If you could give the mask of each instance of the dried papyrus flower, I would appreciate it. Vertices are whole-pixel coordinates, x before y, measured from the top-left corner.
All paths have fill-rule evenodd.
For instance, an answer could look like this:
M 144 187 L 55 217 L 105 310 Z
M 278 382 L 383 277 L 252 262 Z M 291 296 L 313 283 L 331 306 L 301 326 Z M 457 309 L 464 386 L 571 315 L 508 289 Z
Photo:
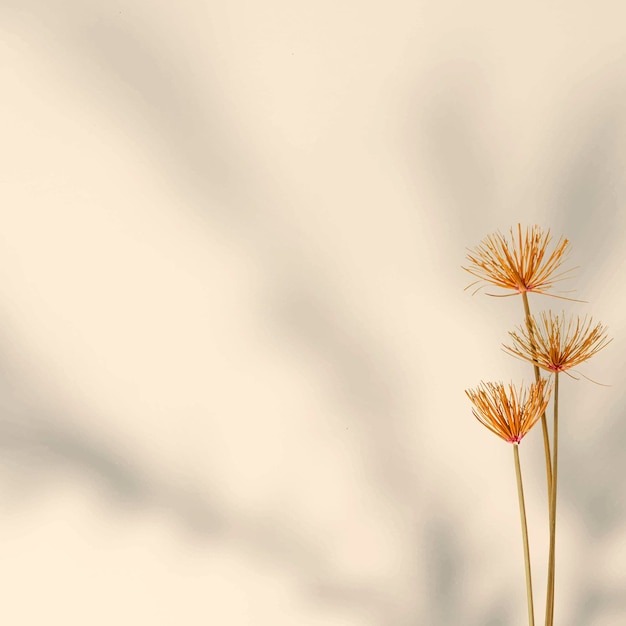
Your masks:
M 600 323 L 594 324 L 592 318 L 570 317 L 567 321 L 564 313 L 556 315 L 550 311 L 541 313 L 539 317 L 531 316 L 526 326 L 522 326 L 509 333 L 513 341 L 513 346 L 504 346 L 505 350 L 511 354 L 531 362 L 550 372 L 560 372 L 568 370 L 586 361 L 611 342 L 607 335 L 607 329 Z
M 551 389 L 547 387 L 547 379 L 541 379 L 531 385 L 528 391 L 522 387 L 518 389 L 513 384 L 509 384 L 507 389 L 503 383 L 481 382 L 476 389 L 470 389 L 465 391 L 473 405 L 472 413 L 487 428 L 507 442 L 518 444 L 536 423 L 544 412 L 548 403 Z
M 467 289 L 481 282 L 486 282 L 507 290 L 512 290 L 514 295 L 518 293 L 531 292 L 554 295 L 547 293 L 552 290 L 555 283 L 566 278 L 570 270 L 557 274 L 568 252 L 569 240 L 560 238 L 552 252 L 547 252 L 551 240 L 550 231 L 543 232 L 539 226 L 527 227 L 524 233 L 519 223 L 515 234 L 512 227 L 508 238 L 497 232 L 486 237 L 477 247 L 468 250 L 467 258 L 470 266 L 462 268 L 479 279 L 468 285 Z

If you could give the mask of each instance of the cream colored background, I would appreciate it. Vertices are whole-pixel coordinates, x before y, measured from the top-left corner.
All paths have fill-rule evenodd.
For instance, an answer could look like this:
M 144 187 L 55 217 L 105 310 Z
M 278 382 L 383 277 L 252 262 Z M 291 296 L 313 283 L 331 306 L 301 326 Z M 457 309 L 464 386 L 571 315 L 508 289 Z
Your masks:
M 283 1 L 1 0 L 0 5 L 0 445 L 0 621 L 8 626 L 34 625 L 515 626 L 526 623 L 521 542 L 511 451 L 474 421 L 462 390 L 483 379 L 531 380 L 531 370 L 498 350 L 522 310 L 518 299 L 497 300 L 464 292 L 463 251 L 497 228 L 535 222 L 573 240 L 572 265 L 582 265 L 572 286 L 590 305 L 565 305 L 569 311 L 590 312 L 609 325 L 615 341 L 582 372 L 613 387 L 564 381 L 557 613 L 561 626 L 617 626 L 626 623 L 626 429 L 623 386 L 626 42 L 622 2 Z M 522 447 L 534 556 L 538 616 L 543 612 L 546 506 L 539 431 Z M 562 302 L 536 298 L 530 305 L 562 308 Z

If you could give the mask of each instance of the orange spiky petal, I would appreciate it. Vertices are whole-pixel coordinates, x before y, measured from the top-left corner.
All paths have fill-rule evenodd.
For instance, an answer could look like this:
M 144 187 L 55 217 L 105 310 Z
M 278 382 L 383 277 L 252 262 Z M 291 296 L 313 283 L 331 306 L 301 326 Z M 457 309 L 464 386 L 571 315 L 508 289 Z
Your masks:
M 528 391 L 523 388 L 518 389 L 512 384 L 508 384 L 508 391 L 503 383 L 481 382 L 477 388 L 464 391 L 473 405 L 472 412 L 479 422 L 507 442 L 518 444 L 521 440 L 537 422 L 546 409 L 551 391 L 547 386 L 547 379 L 541 379 L 531 385 Z
M 552 252 L 548 253 L 548 247 L 552 239 L 549 229 L 545 232 L 538 226 L 527 227 L 523 233 L 521 224 L 518 224 L 517 233 L 510 229 L 510 239 L 497 232 L 488 236 L 475 248 L 468 250 L 467 258 L 471 266 L 462 268 L 480 280 L 471 283 L 466 289 L 480 282 L 486 282 L 501 288 L 514 291 L 516 293 L 531 292 L 553 295 L 548 293 L 556 283 L 567 278 L 571 269 L 557 274 L 558 268 L 562 265 L 569 250 L 569 240 L 560 238 Z
M 531 316 L 527 325 L 509 333 L 513 341 L 513 346 L 504 346 L 505 351 L 533 363 L 546 370 L 553 372 L 566 371 L 588 360 L 612 341 L 607 336 L 607 329 L 600 322 L 594 325 L 591 317 L 570 317 L 566 322 L 565 313 L 557 316 L 550 311 L 543 312 L 537 317 Z

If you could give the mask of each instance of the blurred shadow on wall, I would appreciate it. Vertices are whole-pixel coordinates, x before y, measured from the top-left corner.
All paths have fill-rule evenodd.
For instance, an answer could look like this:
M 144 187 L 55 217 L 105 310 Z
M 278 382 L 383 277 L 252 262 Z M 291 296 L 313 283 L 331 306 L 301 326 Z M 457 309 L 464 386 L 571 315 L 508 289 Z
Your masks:
M 184 487 L 171 481 L 167 474 L 161 478 L 154 471 L 142 465 L 131 450 L 123 452 L 123 444 L 108 443 L 107 433 L 89 433 L 69 416 L 55 413 L 13 397 L 9 389 L 0 380 L 0 449 L 2 461 L 0 476 L 4 484 L 3 497 L 13 507 L 29 506 L 29 502 L 62 483 L 70 484 L 85 481 L 93 487 L 94 496 L 101 498 L 120 515 L 157 515 L 167 520 L 181 533 L 180 537 L 197 542 L 216 541 L 271 569 L 278 567 L 288 572 L 302 585 L 305 597 L 328 604 L 369 610 L 376 619 L 373 624 L 386 624 L 388 606 L 383 594 L 374 589 L 364 589 L 345 580 L 335 580 L 328 568 L 326 556 L 313 543 L 303 542 L 301 537 L 287 530 L 278 510 L 257 516 L 231 510 L 222 502 L 212 498 L 202 477 L 190 478 Z
M 585 442 L 568 440 L 562 447 L 562 467 L 567 468 L 560 486 L 560 501 L 566 503 L 563 509 L 574 511 L 586 532 L 584 541 L 577 545 L 579 563 L 600 564 L 610 556 L 614 549 L 611 544 L 615 537 L 624 534 L 626 522 L 626 488 L 622 477 L 626 474 L 626 395 L 622 394 L 617 405 L 608 410 L 608 419 L 602 421 L 593 439 Z M 576 626 L 584 626 L 594 622 L 602 616 L 602 612 L 616 605 L 626 609 L 626 587 L 620 582 L 614 588 L 606 588 L 606 579 L 591 567 L 577 572 L 582 591 L 576 599 L 578 605 Z M 576 385 L 592 383 L 582 380 Z M 595 415 L 588 415 L 589 419 L 596 419 Z M 601 406 L 602 413 L 607 410 Z
M 73 481 L 77 478 L 86 479 L 93 485 L 95 493 L 117 509 L 129 513 L 152 508 L 169 513 L 182 528 L 208 534 L 218 533 L 222 524 L 221 514 L 203 498 L 197 500 L 192 493 L 179 492 L 146 471 L 132 454 L 117 446 L 103 433 L 90 433 L 80 424 L 80 420 L 18 397 L 0 379 L 0 448 L 2 452 L 2 467 L 10 499 L 18 504 L 44 492 L 59 482 Z
M 297 336 L 303 354 L 314 354 L 322 373 L 330 370 L 331 387 L 340 390 L 338 401 L 348 406 L 368 451 L 366 459 L 385 504 L 409 511 L 414 505 L 414 478 L 397 451 L 402 448 L 402 420 L 406 419 L 406 408 L 397 404 L 403 393 L 394 382 L 394 357 L 350 319 L 339 322 L 331 291 L 286 241 L 284 224 L 266 208 L 272 205 L 272 193 L 259 174 L 263 172 L 259 156 L 249 153 L 245 142 L 233 139 L 240 135 L 223 113 L 228 107 L 222 96 L 215 93 L 211 104 L 196 88 L 193 77 L 171 50 L 164 54 L 163 43 L 138 25 L 118 24 L 108 15 L 97 15 L 98 7 L 92 6 L 93 16 L 74 3 L 85 24 L 76 19 L 66 26 L 62 46 L 67 55 L 62 61 L 79 70 L 78 79 L 87 91 L 95 87 L 99 99 L 104 92 L 109 97 L 98 104 L 114 111 L 118 120 L 120 111 L 146 123 L 135 131 L 160 144 L 164 173 L 218 221 L 227 218 L 253 253 L 260 254 L 271 275 L 284 276 L 274 269 L 290 267 L 293 283 L 276 282 L 275 303 L 270 306 L 270 315 L 287 340 Z M 14 472 L 29 473 L 43 485 L 60 470 L 91 477 L 117 506 L 150 508 L 167 512 L 180 525 L 200 538 L 220 539 L 293 571 L 311 597 L 361 609 L 371 607 L 371 624 L 414 623 L 407 610 L 398 610 L 380 590 L 346 580 L 334 580 L 320 548 L 276 531 L 272 512 L 266 519 L 248 518 L 240 512 L 232 513 L 211 499 L 201 487 L 187 494 L 170 486 L 105 444 L 100 436 L 77 430 L 63 417 L 37 407 L 17 408 L 0 423 L 0 444 L 14 460 Z M 267 246 L 267 231 L 273 232 L 274 245 Z M 417 556 L 419 541 L 406 548 Z M 301 288 L 315 283 L 315 290 Z
M 74 29 L 67 43 L 71 55 L 67 67 L 76 66 L 88 82 L 83 85 L 89 91 L 94 88 L 101 94 L 102 84 L 106 85 L 107 98 L 102 103 L 109 113 L 117 110 L 126 124 L 132 123 L 136 133 L 141 134 L 149 146 L 154 140 L 165 178 L 177 182 L 176 188 L 202 200 L 202 206 L 222 213 L 221 217 L 236 218 L 238 227 L 243 218 L 251 218 L 253 188 L 260 183 L 253 174 L 259 167 L 250 163 L 249 147 L 242 141 L 229 115 L 226 98 L 221 94 L 208 62 L 202 66 L 206 74 L 199 80 L 185 64 L 184 56 L 177 59 L 173 42 L 160 40 L 156 34 L 131 23 L 109 16 Z M 200 87 L 207 84 L 213 86 L 214 92 L 204 93 Z M 100 69 L 98 75 L 93 72 L 93 67 Z M 81 55 L 71 53 L 80 49 Z
M 214 93 L 213 110 L 207 113 L 204 96 L 199 95 L 184 69 L 171 54 L 164 60 L 160 41 L 149 41 L 149 35 L 119 29 L 113 24 L 99 25 L 77 40 L 91 53 L 85 58 L 97 58 L 116 83 L 116 100 L 125 94 L 139 92 L 142 99 L 131 102 L 150 122 L 167 158 L 177 160 L 177 166 L 166 171 L 179 184 L 184 183 L 201 206 L 215 208 L 215 201 L 228 211 L 232 226 L 248 248 L 260 255 L 274 281 L 274 290 L 268 310 L 271 325 L 291 348 L 299 346 L 300 353 L 329 384 L 329 392 L 352 418 L 350 423 L 364 443 L 365 459 L 373 485 L 378 485 L 378 494 L 385 505 L 399 507 L 409 515 L 415 515 L 414 476 L 399 452 L 406 440 L 402 426 L 408 415 L 402 403 L 403 392 L 396 381 L 401 380 L 392 354 L 355 320 L 344 319 L 325 280 L 289 241 L 289 223 L 276 214 L 271 185 L 265 185 L 261 155 L 255 155 L 245 143 L 232 140 L 238 134 L 222 114 L 227 105 L 220 106 L 220 96 Z M 402 623 L 410 617 L 389 604 L 380 590 L 357 588 L 349 581 L 336 581 L 329 590 L 326 584 L 318 589 L 321 597 L 343 605 L 371 605 L 375 624 Z M 299 553 L 289 548 L 289 556 L 303 570 L 312 568 L 294 556 Z M 418 540 L 408 550 L 418 555 Z M 202 111 L 195 110 L 194 102 L 202 103 Z
M 341 414 L 359 442 L 368 484 L 376 493 L 382 506 L 398 510 L 415 531 L 407 537 L 407 553 L 414 556 L 414 580 L 409 583 L 411 588 L 418 589 L 419 571 L 423 565 L 420 547 L 426 539 L 419 528 L 417 518 L 425 513 L 424 504 L 417 499 L 419 481 L 408 461 L 411 450 L 406 426 L 414 417 L 410 413 L 400 365 L 392 351 L 376 338 L 376 328 L 369 329 L 336 308 L 336 304 L 322 277 L 311 272 L 306 275 L 292 276 L 292 284 L 282 284 L 273 309 L 274 324 L 281 339 L 300 352 L 305 360 L 310 362 L 329 396 L 341 409 Z M 404 608 L 391 602 L 377 589 L 356 588 L 348 581 L 339 582 L 334 588 L 320 587 L 320 594 L 328 601 L 344 604 L 356 602 L 362 607 L 376 598 L 377 617 L 373 623 L 384 625 L 392 623 L 400 626 L 423 622 L 422 616 L 415 621 L 416 608 L 410 598 Z M 431 600 L 426 593 L 421 599 Z
M 626 135 L 626 117 L 623 112 L 626 99 L 623 94 L 614 95 L 615 84 L 606 85 L 606 93 L 600 93 L 584 113 L 570 121 L 561 129 L 555 130 L 571 144 L 571 154 L 560 163 L 553 186 L 553 220 L 556 224 L 555 232 L 563 232 L 572 242 L 572 251 L 580 268 L 576 271 L 575 278 L 577 287 L 574 296 L 585 293 L 585 287 L 599 277 L 611 257 L 610 251 L 621 247 L 624 202 L 626 198 L 626 185 L 623 181 L 624 163 L 621 155 L 626 147 L 623 142 Z M 562 152 L 561 142 L 555 141 Z
M 468 244 L 472 233 L 479 232 L 480 222 L 497 220 L 498 216 L 499 181 L 498 164 L 501 156 L 489 127 L 489 81 L 475 58 L 460 59 L 452 56 L 449 60 L 441 60 L 437 67 L 420 83 L 411 112 L 413 118 L 408 124 L 408 132 L 403 135 L 411 141 L 403 146 L 406 155 L 406 168 L 418 194 L 423 182 L 416 173 L 427 178 L 426 186 L 433 185 L 440 201 L 440 220 L 451 245 L 442 254 L 447 254 L 452 244 L 462 251 Z
M 440 517 L 436 519 L 433 515 L 426 529 L 426 552 L 424 556 L 429 573 L 428 584 L 428 595 L 433 598 L 430 620 L 432 624 L 450 625 L 462 623 L 467 620 L 467 614 L 460 610 L 464 603 L 463 590 L 463 583 L 465 563 L 462 558 L 462 553 L 453 523 L 449 518 Z
M 450 258 L 458 258 L 460 265 L 466 247 L 472 243 L 472 239 L 481 235 L 481 223 L 498 220 L 499 179 L 498 175 L 499 147 L 487 131 L 489 111 L 489 89 L 488 78 L 474 55 L 463 59 L 453 57 L 441 61 L 425 80 L 421 79 L 400 149 L 404 153 L 405 167 L 416 194 L 416 206 L 420 205 L 421 186 L 434 188 L 440 214 L 432 215 L 441 231 L 441 241 L 436 250 L 442 257 L 437 264 L 443 279 L 451 281 L 462 271 Z M 479 626 L 501 626 L 512 622 L 511 605 L 497 597 L 474 618 L 470 618 L 465 582 L 470 574 L 469 558 L 454 528 L 454 521 L 443 514 L 449 508 L 444 500 L 438 510 L 429 512 L 424 544 L 428 546 L 424 559 L 429 581 L 429 624 L 445 626 L 472 624 Z M 416 230 L 422 227 L 416 214 Z
M 624 90 L 616 91 L 613 81 L 606 85 L 606 92 L 597 94 L 583 116 L 574 119 L 562 129 L 562 134 L 573 143 L 571 157 L 563 163 L 561 177 L 555 181 L 554 208 L 559 230 L 572 240 L 576 264 L 581 264 L 575 275 L 576 291 L 571 295 L 584 299 L 589 287 L 600 277 L 614 255 L 623 253 L 623 207 L 626 200 L 626 187 L 623 182 L 624 163 L 619 155 L 624 153 L 625 103 Z M 563 478 L 559 498 L 566 505 L 561 508 L 574 511 L 586 531 L 587 541 L 578 545 L 580 563 L 600 563 L 599 555 L 610 553 L 612 539 L 616 532 L 624 532 L 626 519 L 626 488 L 621 477 L 626 473 L 626 461 L 623 452 L 626 446 L 626 396 L 622 394 L 615 405 L 600 407 L 598 412 L 604 414 L 592 441 L 567 440 L 562 447 Z M 593 623 L 612 610 L 623 611 L 626 587 L 608 589 L 598 584 L 598 578 L 590 569 L 580 572 L 580 592 L 576 596 L 577 608 L 575 626 L 581 626 Z M 591 304 L 577 305 L 576 310 L 592 313 L 597 320 L 603 317 Z M 598 356 L 622 362 L 609 354 L 614 345 L 609 347 Z M 611 337 L 619 334 L 624 328 L 610 328 Z M 592 384 L 582 379 L 576 386 Z
M 224 217 L 233 216 L 243 217 L 253 196 L 251 189 L 260 182 L 254 175 L 255 167 L 247 167 L 250 146 L 241 138 L 230 111 L 228 99 L 221 93 L 209 59 L 204 60 L 200 77 L 175 45 L 175 29 L 171 40 L 162 40 L 154 30 L 157 24 L 145 24 L 137 19 L 143 8 L 140 3 L 130 11 L 119 10 L 111 4 L 102 2 L 85 3 L 75 0 L 45 2 L 30 0 L 28 9 L 9 0 L 0 0 L 0 9 L 4 9 L 7 21 L 13 18 L 17 28 L 32 27 L 25 35 L 48 36 L 51 70 L 75 85 L 77 95 L 86 99 L 93 108 L 102 110 L 107 118 L 112 119 L 142 137 L 150 154 L 158 154 L 165 178 L 177 180 L 179 193 L 183 189 L 205 200 L 203 206 L 222 211 Z M 213 93 L 202 90 L 208 86 L 215 88 Z
M 359 429 L 366 445 L 369 467 L 374 470 L 370 478 L 376 481 L 380 490 L 401 502 L 409 498 L 414 480 L 411 469 L 402 461 L 407 451 L 402 442 L 406 440 L 402 425 L 407 423 L 406 390 L 401 382 L 405 379 L 395 356 L 376 336 L 376 329 L 367 327 L 338 308 L 322 277 L 310 271 L 305 275 L 294 275 L 291 283 L 282 283 L 280 293 L 276 293 L 274 309 L 270 311 L 279 339 L 300 352 L 306 361 L 315 366 L 327 386 L 327 392 L 339 405 L 348 409 L 343 414 L 352 416 L 350 425 Z

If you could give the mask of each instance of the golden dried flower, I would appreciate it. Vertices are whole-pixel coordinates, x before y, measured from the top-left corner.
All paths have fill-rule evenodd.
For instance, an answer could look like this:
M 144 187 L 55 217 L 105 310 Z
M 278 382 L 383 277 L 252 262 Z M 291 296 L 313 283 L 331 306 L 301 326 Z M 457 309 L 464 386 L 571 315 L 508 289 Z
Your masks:
M 560 238 L 554 249 L 548 254 L 548 246 L 552 238 L 549 230 L 544 233 L 539 226 L 527 227 L 524 234 L 519 223 L 516 232 L 511 228 L 510 239 L 497 232 L 488 236 L 475 248 L 468 251 L 467 258 L 470 263 L 469 267 L 463 267 L 467 272 L 480 279 L 468 285 L 467 289 L 483 281 L 508 290 L 512 290 L 516 293 L 532 292 L 545 294 L 553 288 L 553 284 L 568 277 L 566 275 L 570 270 L 555 275 L 556 270 L 561 266 L 568 251 L 569 240 Z
M 508 384 L 508 391 L 502 383 L 481 382 L 477 389 L 464 391 L 474 406 L 472 410 L 475 417 L 487 428 L 507 442 L 518 444 L 536 423 L 545 411 L 551 391 L 547 386 L 547 380 L 543 378 L 531 385 L 528 392 L 522 388 L 518 389 L 512 384 Z
M 606 329 L 601 323 L 593 324 L 592 318 L 570 317 L 566 323 L 565 314 L 555 315 L 550 311 L 541 313 L 538 320 L 534 315 L 529 318 L 529 323 L 524 327 L 518 327 L 516 332 L 508 332 L 513 341 L 513 346 L 503 346 L 506 351 L 533 363 L 546 370 L 553 372 L 566 371 L 589 359 L 613 340 L 607 338 Z

